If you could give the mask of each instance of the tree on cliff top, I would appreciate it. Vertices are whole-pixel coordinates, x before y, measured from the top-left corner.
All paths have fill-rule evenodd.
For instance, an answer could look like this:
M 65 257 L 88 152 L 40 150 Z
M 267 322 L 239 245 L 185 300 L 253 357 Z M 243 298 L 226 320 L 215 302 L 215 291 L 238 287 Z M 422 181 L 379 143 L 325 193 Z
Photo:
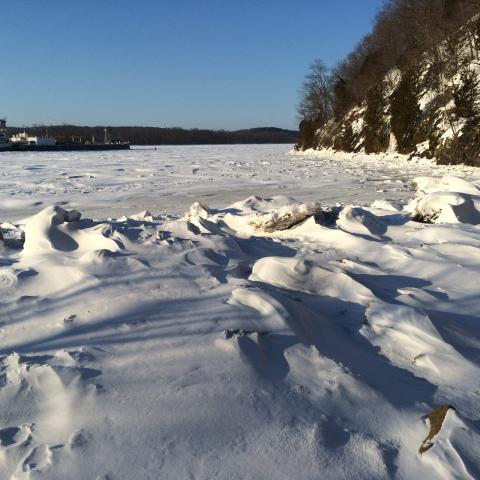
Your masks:
M 321 60 L 317 59 L 311 65 L 300 90 L 300 102 L 298 106 L 298 112 L 301 119 L 323 125 L 332 117 L 332 101 L 333 99 L 330 76 L 327 68 Z

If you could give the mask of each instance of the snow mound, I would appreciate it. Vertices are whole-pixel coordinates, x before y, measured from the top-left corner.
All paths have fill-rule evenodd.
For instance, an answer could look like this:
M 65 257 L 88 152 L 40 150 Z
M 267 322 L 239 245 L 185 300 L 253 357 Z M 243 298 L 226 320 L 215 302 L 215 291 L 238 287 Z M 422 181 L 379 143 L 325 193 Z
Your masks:
M 372 292 L 367 288 L 360 284 L 344 273 L 340 272 L 333 272 L 316 265 L 311 261 L 292 258 L 266 257 L 259 260 L 254 264 L 250 280 L 264 282 L 278 287 L 342 299 L 347 301 L 365 304 L 374 299 Z
M 441 178 L 429 177 L 417 177 L 414 181 L 417 190 L 415 198 L 407 205 L 406 210 L 410 212 L 413 219 L 424 223 L 463 223 L 476 225 L 480 223 L 480 190 L 473 184 L 463 179 L 453 176 L 445 176 Z
M 248 224 L 256 230 L 263 231 L 269 233 L 276 231 L 280 231 L 287 230 L 299 224 L 310 217 L 321 213 L 321 208 L 313 204 L 301 204 L 286 206 L 269 213 L 259 213 L 249 218 Z
M 349 206 L 343 209 L 340 213 L 337 222 L 337 226 L 350 233 L 364 235 L 373 236 L 379 238 L 387 231 L 387 223 L 372 213 L 362 208 Z
M 470 378 L 478 378 L 480 370 L 469 362 L 450 345 L 444 341 L 428 317 L 424 314 L 412 308 L 405 306 L 387 304 L 377 301 L 370 304 L 366 310 L 365 315 L 366 323 L 360 332 L 376 346 L 380 347 L 381 351 L 392 363 L 408 370 L 437 384 L 442 384 L 447 386 L 460 385 Z
M 209 217 L 210 211 L 208 207 L 204 205 L 199 202 L 195 202 L 191 205 L 190 209 L 185 213 L 184 219 L 191 220 L 199 217 L 205 219 Z
M 282 195 L 278 195 L 271 198 L 264 198 L 257 196 L 251 196 L 244 200 L 235 203 L 230 206 L 231 209 L 243 214 L 249 214 L 257 212 L 267 212 L 284 207 L 299 205 L 301 203 L 294 198 Z
M 440 178 L 428 176 L 415 177 L 412 183 L 417 192 L 425 194 L 440 192 L 452 192 L 473 195 L 480 195 L 480 190 L 476 185 L 461 178 L 451 175 L 447 175 Z
M 23 250 L 23 255 L 35 255 L 49 253 L 62 252 L 69 253 L 74 252 L 82 254 L 89 251 L 104 249 L 112 251 L 119 251 L 119 245 L 113 240 L 105 236 L 101 224 L 90 228 L 80 228 L 78 221 L 80 217 L 79 212 L 73 211 L 67 211 L 57 206 L 52 206 L 46 208 L 37 214 L 25 221 L 24 228 L 24 232 L 25 240 Z
M 243 306 L 249 308 L 261 315 L 262 320 L 261 324 L 253 325 L 253 328 L 268 330 L 273 330 L 284 329 L 287 323 L 288 314 L 280 303 L 264 292 L 260 290 L 256 290 L 241 288 L 233 290 L 228 304 Z
M 476 225 L 480 223 L 480 197 L 460 193 L 440 192 L 434 192 L 415 199 L 410 203 L 408 207 L 414 220 L 426 223 L 464 223 Z
M 236 202 L 224 211 L 225 213 L 222 217 L 222 223 L 237 232 L 243 233 L 247 235 L 259 235 L 285 231 L 297 226 L 301 224 L 310 217 L 323 215 L 321 207 L 315 203 L 302 203 L 289 197 L 283 196 L 276 196 L 271 198 L 265 199 L 258 197 L 249 197 L 246 201 Z
M 375 200 L 371 205 L 371 207 L 376 209 L 389 211 L 396 212 L 400 211 L 400 208 L 392 202 L 387 200 Z

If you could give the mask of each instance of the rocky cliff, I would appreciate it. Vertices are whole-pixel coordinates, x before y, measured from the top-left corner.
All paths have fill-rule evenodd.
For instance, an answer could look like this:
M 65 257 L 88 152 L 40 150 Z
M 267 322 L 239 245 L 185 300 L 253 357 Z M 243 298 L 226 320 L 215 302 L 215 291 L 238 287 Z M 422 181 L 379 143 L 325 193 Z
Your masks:
M 302 121 L 298 148 L 328 148 L 350 152 L 379 153 L 389 151 L 432 158 L 443 164 L 464 164 L 480 166 L 480 16 L 478 16 L 427 53 L 422 54 L 418 62 L 403 62 L 370 88 L 363 101 L 347 111 L 344 115 L 331 119 L 321 127 L 312 122 Z

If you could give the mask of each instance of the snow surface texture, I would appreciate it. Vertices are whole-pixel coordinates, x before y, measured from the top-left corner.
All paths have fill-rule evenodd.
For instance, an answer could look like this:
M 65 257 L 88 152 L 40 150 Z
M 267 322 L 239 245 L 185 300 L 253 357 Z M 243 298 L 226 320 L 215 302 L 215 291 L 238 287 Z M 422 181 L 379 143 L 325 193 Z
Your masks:
M 319 191 L 317 201 L 299 201 L 284 195 L 235 201 L 238 177 L 232 178 L 232 204 L 214 208 L 201 197 L 180 215 L 160 214 L 154 210 L 102 221 L 89 218 L 79 204 L 82 195 L 71 188 L 72 206 L 41 206 L 28 218 L 4 218 L 0 260 L 1 344 L 0 359 L 0 479 L 293 479 L 480 478 L 480 323 L 480 226 L 468 222 L 479 215 L 477 196 L 480 172 L 464 170 L 470 182 L 451 175 L 455 171 L 410 164 L 401 158 L 374 161 L 361 157 L 347 169 L 346 157 L 320 158 L 289 157 L 288 169 L 311 174 L 309 183 L 326 171 L 338 192 Z M 103 178 L 104 190 L 97 184 L 96 198 L 83 197 L 90 209 L 140 193 L 142 180 Z M 38 191 L 54 169 L 46 158 L 40 180 L 31 174 L 29 188 L 22 184 L 21 166 L 5 165 L 20 175 L 15 189 Z M 288 166 L 278 147 L 259 148 L 257 162 L 272 154 L 269 190 L 275 187 L 274 171 Z M 62 170 L 69 176 L 80 175 L 77 164 L 88 161 L 93 170 L 94 156 L 67 156 Z M 429 438 L 431 412 L 441 406 L 450 406 L 438 433 Z M 155 153 L 134 152 L 145 164 L 118 157 L 133 170 L 156 160 Z M 142 193 L 158 206 L 163 190 L 158 186 Z M 350 190 L 341 206 L 321 198 Z M 124 197 L 111 186 L 121 181 L 133 191 Z M 44 192 L 29 199 L 54 203 L 55 196 Z M 236 153 L 247 152 L 251 163 L 257 147 L 241 147 Z M 458 214 L 459 198 L 468 204 L 468 215 Z M 106 176 L 116 159 L 112 154 L 109 167 L 94 167 Z M 213 161 L 220 163 L 221 148 L 211 148 Z M 407 188 L 407 181 L 416 171 L 415 192 Z M 379 184 L 388 189 L 389 200 L 377 193 Z M 170 168 L 185 172 L 184 158 Z M 201 183 L 184 186 L 186 197 Z M 220 172 L 233 175 L 236 169 L 225 166 Z M 429 222 L 413 221 L 420 211 Z M 374 195 L 380 200 L 358 204 Z
M 145 210 L 168 214 L 185 212 L 195 200 L 217 208 L 253 195 L 267 196 L 288 195 L 301 200 L 328 204 L 345 203 L 369 204 L 377 199 L 410 199 L 410 182 L 414 177 L 431 174 L 434 163 L 426 159 L 410 162 L 400 155 L 376 156 L 355 155 L 353 163 L 347 154 L 318 151 L 311 155 L 289 155 L 285 145 L 239 146 L 197 146 L 141 148 L 118 152 L 66 152 L 0 153 L 2 168 L 0 176 L 0 222 L 20 219 L 54 203 L 79 209 L 87 217 L 105 218 L 133 214 Z M 457 166 L 436 168 L 436 175 L 452 174 L 469 180 L 478 178 L 478 173 L 472 168 Z

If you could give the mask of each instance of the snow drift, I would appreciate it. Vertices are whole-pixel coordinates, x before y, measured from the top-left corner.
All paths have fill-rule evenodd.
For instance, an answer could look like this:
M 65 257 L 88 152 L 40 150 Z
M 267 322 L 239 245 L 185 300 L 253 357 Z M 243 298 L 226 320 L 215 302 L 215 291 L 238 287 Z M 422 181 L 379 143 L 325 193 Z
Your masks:
M 477 224 L 478 195 L 475 183 L 453 178 L 420 178 L 411 204 L 405 209 L 406 182 L 360 158 L 361 172 L 352 172 L 363 190 L 361 205 L 348 196 L 348 203 L 298 201 L 287 195 L 255 196 L 219 208 L 195 202 L 185 215 L 157 214 L 153 210 L 99 221 L 53 205 L 23 220 L 3 222 L 4 239 L 0 247 L 0 335 L 0 475 L 1 479 L 230 478 L 312 479 L 479 478 L 480 314 L 478 277 L 480 273 L 480 230 Z M 390 185 L 390 198 L 376 201 L 378 185 Z M 432 223 L 418 222 L 417 213 L 430 217 Z

